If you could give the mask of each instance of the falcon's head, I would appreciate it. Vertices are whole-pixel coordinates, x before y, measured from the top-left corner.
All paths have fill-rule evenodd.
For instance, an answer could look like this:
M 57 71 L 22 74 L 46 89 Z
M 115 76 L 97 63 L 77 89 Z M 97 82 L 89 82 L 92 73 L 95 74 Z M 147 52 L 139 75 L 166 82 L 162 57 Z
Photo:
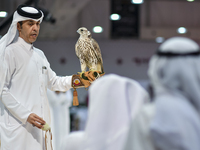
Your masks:
M 84 35 L 88 36 L 88 32 L 87 28 L 83 27 L 79 28 L 77 31 L 80 35 Z
M 92 38 L 92 36 L 90 31 L 88 31 L 88 38 Z

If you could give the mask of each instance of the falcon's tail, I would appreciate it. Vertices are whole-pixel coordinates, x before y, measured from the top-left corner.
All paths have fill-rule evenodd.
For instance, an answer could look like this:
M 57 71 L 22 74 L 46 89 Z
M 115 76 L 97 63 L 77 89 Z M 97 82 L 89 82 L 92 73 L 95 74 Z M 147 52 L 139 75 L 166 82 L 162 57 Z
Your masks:
M 101 63 L 101 72 L 104 73 L 103 63 L 102 65 Z
M 104 72 L 103 64 L 102 63 L 98 63 L 97 68 L 97 70 L 102 72 L 103 74 Z

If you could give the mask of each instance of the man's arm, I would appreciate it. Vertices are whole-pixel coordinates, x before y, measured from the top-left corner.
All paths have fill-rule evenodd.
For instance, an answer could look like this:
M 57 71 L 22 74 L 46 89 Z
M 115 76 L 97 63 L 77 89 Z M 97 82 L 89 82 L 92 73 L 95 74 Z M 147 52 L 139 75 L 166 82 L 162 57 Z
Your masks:
M 43 128 L 42 124 L 43 126 L 45 123 L 45 121 L 41 118 L 27 109 L 19 102 L 18 102 L 10 92 L 8 88 L 5 86 L 2 93 L 2 102 L 4 105 L 9 111 L 13 116 L 19 120 L 24 124 L 28 121 L 31 124 L 39 128 L 39 129 Z
M 43 56 L 45 60 L 46 64 L 47 78 L 48 82 L 47 85 L 48 83 L 48 88 L 53 91 L 67 91 L 72 88 L 71 83 L 72 79 L 72 75 L 66 76 L 57 76 L 55 72 L 50 68 L 50 65 L 45 55 L 43 53 Z

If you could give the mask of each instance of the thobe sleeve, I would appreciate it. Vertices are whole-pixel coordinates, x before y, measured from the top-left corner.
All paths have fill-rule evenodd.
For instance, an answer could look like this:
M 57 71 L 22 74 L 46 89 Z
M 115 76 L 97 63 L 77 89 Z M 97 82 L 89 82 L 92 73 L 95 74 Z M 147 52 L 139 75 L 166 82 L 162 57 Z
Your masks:
M 7 65 L 7 73 L 5 82 L 4 87 L 2 93 L 2 102 L 7 109 L 8 109 L 11 114 L 24 124 L 26 123 L 28 117 L 32 112 L 30 111 L 21 104 L 14 96 L 10 91 L 11 81 L 13 75 L 16 71 L 16 65 L 14 55 L 8 50 L 6 50 L 5 58 Z
M 72 80 L 72 75 L 68 76 L 62 76 L 64 77 L 58 76 L 57 76 L 55 72 L 50 68 L 50 65 L 48 61 L 44 55 L 45 62 L 47 67 L 47 74 L 48 78 L 47 76 L 48 82 L 48 88 L 53 91 L 67 91 L 71 88 L 72 88 L 71 84 Z

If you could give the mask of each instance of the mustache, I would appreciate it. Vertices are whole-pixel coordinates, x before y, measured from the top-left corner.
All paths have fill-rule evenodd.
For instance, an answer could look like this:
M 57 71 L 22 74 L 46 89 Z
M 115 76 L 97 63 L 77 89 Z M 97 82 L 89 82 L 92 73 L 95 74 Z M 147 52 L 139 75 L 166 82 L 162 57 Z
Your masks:
M 37 32 L 33 32 L 33 33 L 30 34 L 32 35 L 38 35 L 38 33 Z

